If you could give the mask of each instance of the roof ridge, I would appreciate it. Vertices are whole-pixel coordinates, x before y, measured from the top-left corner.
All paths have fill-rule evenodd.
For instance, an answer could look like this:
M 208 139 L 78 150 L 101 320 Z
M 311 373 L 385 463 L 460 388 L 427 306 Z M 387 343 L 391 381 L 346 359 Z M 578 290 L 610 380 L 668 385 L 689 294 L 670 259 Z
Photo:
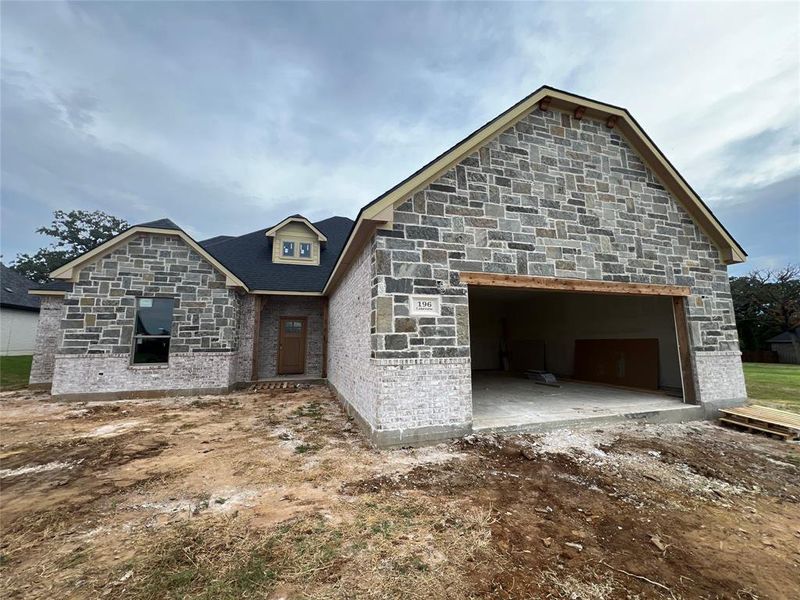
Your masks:
M 148 227 L 166 229 L 183 230 L 175 222 L 170 219 L 165 217 L 166 218 L 162 218 L 134 225 L 134 227 Z

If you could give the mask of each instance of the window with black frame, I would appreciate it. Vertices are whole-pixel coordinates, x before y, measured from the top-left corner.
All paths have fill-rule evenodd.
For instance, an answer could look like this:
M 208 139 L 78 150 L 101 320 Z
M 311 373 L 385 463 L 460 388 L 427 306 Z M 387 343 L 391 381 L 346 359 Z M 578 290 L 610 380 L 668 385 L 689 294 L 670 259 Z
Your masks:
M 134 334 L 132 363 L 138 364 L 168 363 L 174 303 L 174 298 L 138 298 Z

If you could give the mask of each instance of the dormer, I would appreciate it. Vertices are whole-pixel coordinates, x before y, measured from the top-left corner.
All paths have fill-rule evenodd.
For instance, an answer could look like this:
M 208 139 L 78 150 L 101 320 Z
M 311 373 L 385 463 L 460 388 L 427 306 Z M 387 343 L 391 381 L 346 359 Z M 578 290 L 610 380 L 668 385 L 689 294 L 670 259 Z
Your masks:
M 327 240 L 324 234 L 307 219 L 300 215 L 295 215 L 286 219 L 266 232 L 266 236 L 273 239 L 273 246 L 272 259 L 274 263 L 317 266 L 320 262 L 320 252 Z

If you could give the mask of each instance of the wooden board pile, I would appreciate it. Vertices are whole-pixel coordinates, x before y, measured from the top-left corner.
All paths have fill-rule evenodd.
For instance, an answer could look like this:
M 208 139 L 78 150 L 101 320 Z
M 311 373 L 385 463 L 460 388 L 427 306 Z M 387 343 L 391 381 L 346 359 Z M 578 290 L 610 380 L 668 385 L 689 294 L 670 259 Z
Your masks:
M 768 434 L 786 440 L 800 439 L 800 415 L 786 411 L 760 406 L 751 406 L 720 410 L 720 423 L 726 425 L 743 429 L 750 431 Z
M 264 390 L 287 389 L 299 389 L 305 387 L 309 385 L 296 382 L 286 381 L 276 381 L 274 382 L 267 382 L 254 385 L 252 389 L 257 390 Z

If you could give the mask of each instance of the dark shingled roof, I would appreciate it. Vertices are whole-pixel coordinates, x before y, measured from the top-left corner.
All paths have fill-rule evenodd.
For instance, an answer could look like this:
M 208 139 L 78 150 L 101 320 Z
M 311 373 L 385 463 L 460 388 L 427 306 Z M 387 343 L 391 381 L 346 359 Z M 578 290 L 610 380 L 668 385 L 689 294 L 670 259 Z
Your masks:
M 265 234 L 271 227 L 258 230 L 238 237 L 218 236 L 199 242 L 201 246 L 246 284 L 252 290 L 288 291 L 297 292 L 321 292 L 342 250 L 353 225 L 353 221 L 345 217 L 332 217 L 312 224 L 325 235 L 328 241 L 321 248 L 319 266 L 289 265 L 272 262 L 273 238 L 267 238 Z
M 167 218 L 164 218 L 156 220 L 137 224 L 136 227 L 148 227 L 164 229 L 175 230 L 181 230 L 181 228 L 171 220 Z
M 50 282 L 42 283 L 34 283 L 34 286 L 30 289 L 34 290 L 49 291 L 62 291 L 67 292 L 72 290 L 73 283 L 68 281 L 55 280 Z
M 220 235 L 198 242 L 203 249 L 243 282 L 252 291 L 260 290 L 302 292 L 321 292 L 344 246 L 354 222 L 346 217 L 332 217 L 312 224 L 326 236 L 328 242 L 321 245 L 320 265 L 293 265 L 272 263 L 272 240 L 265 235 L 273 226 L 239 236 Z M 170 219 L 163 218 L 131 226 L 128 231 L 136 227 L 144 227 L 184 232 L 181 228 Z M 55 281 L 44 284 L 29 282 L 33 289 L 55 291 L 72 291 L 72 282 Z M 303 218 L 302 214 L 292 216 Z
M 215 244 L 235 238 L 237 236 L 224 235 L 220 235 L 198 242 L 198 243 L 205 248 L 212 246 Z
M 0 306 L 8 308 L 13 308 L 31 311 L 39 311 L 39 307 L 40 301 L 38 297 L 29 295 L 27 291 L 39 285 L 1 263 L 0 264 Z

